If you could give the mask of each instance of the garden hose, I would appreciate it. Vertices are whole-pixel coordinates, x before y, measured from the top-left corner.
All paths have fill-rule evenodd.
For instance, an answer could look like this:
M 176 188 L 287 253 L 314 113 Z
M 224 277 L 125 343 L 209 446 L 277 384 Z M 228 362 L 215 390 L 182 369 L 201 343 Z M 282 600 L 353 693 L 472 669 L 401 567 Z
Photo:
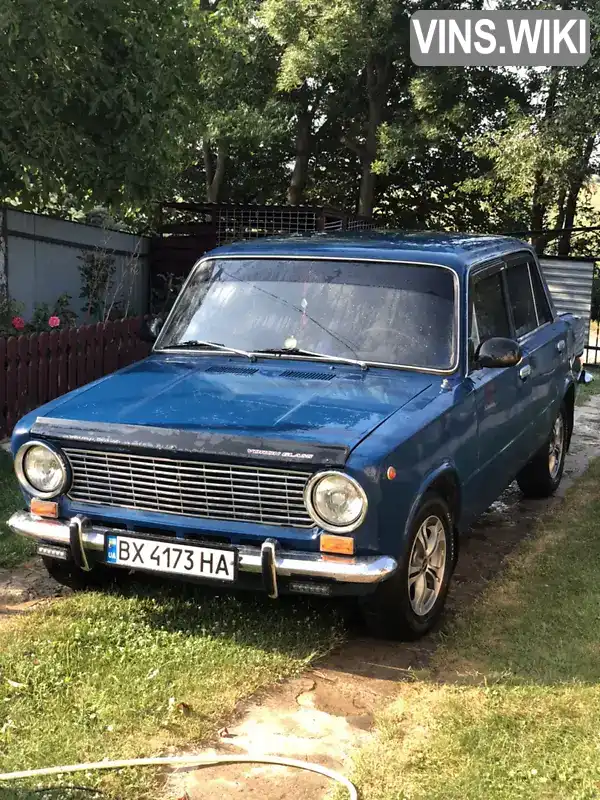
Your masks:
M 10 781 L 49 776 L 101 770 L 109 770 L 145 766 L 181 766 L 202 768 L 222 764 L 246 763 L 267 764 L 296 768 L 310 771 L 324 776 L 343 785 L 348 791 L 349 800 L 358 800 L 358 793 L 356 788 L 346 777 L 335 771 L 314 763 L 285 758 L 265 756 L 261 757 L 231 755 L 233 756 L 188 756 L 143 758 L 114 761 L 106 761 L 58 767 L 45 768 L 0 774 L 0 783 Z

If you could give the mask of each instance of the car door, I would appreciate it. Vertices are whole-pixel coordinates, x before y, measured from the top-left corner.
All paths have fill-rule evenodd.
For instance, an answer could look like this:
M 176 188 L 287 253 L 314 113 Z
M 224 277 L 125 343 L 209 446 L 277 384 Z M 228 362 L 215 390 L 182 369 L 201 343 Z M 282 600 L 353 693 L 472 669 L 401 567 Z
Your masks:
M 506 258 L 506 280 L 515 334 L 531 371 L 527 378 L 530 394 L 528 453 L 532 456 L 546 440 L 558 411 L 558 404 L 563 395 L 566 376 L 568 371 L 567 324 L 555 315 L 546 292 L 536 259 L 531 252 L 522 252 Z
M 528 459 L 528 428 L 530 421 L 531 384 L 529 380 L 529 364 L 526 356 L 518 365 L 502 368 L 481 368 L 471 359 L 469 378 L 476 396 L 475 400 L 478 436 L 478 472 L 473 484 L 474 502 L 482 511 L 501 493 Z M 514 338 L 515 333 L 509 304 L 505 273 L 506 265 L 502 260 L 475 271 L 471 276 L 469 290 L 470 322 L 470 351 L 473 355 L 481 342 L 492 337 Z

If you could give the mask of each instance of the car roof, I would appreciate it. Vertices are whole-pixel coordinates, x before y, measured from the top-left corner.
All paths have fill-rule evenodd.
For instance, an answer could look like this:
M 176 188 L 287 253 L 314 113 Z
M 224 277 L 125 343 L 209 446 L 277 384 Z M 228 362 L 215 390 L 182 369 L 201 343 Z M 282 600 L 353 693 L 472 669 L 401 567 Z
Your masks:
M 529 244 L 513 237 L 496 235 L 430 232 L 370 231 L 359 232 L 295 234 L 284 236 L 273 236 L 236 242 L 215 249 L 208 255 L 231 256 L 252 256 L 321 257 L 374 260 L 386 260 L 440 265 L 455 269 L 459 274 L 467 271 L 471 266 L 520 250 L 533 251 Z

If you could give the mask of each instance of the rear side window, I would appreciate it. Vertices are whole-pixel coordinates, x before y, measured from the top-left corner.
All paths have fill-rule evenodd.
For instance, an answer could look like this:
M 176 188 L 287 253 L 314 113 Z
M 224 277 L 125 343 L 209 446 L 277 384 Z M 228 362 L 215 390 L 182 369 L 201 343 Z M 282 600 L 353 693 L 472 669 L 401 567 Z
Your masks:
M 549 302 L 543 286 L 538 267 L 534 262 L 529 263 L 537 312 L 539 325 L 552 321 L 553 317 Z
M 471 338 L 475 348 L 481 342 L 493 337 L 510 337 L 510 325 L 503 290 L 501 273 L 499 272 L 475 281 L 472 293 L 472 323 Z
M 538 324 L 529 267 L 528 261 L 523 261 L 508 267 L 506 273 L 508 292 L 513 315 L 516 336 L 520 337 L 537 328 Z

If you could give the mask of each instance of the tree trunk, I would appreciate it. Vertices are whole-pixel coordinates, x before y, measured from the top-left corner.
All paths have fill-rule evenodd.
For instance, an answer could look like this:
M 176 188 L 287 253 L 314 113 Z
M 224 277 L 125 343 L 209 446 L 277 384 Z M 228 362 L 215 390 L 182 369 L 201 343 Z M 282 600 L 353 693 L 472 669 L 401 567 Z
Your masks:
M 296 132 L 295 150 L 296 154 L 294 166 L 287 194 L 287 202 L 291 205 L 300 205 L 304 199 L 304 193 L 308 179 L 308 172 L 311 144 L 312 125 L 314 114 L 314 109 L 309 109 L 307 92 L 303 92 L 302 103 L 299 107 Z
M 560 189 L 559 197 L 557 203 L 557 211 L 556 228 L 562 228 L 564 224 L 566 195 L 567 195 L 566 189 Z
M 325 78 L 312 96 L 309 88 L 306 83 L 292 93 L 292 99 L 297 100 L 298 106 L 296 129 L 295 152 L 295 162 L 287 193 L 287 200 L 290 205 L 300 205 L 304 200 L 304 195 L 308 179 L 310 158 L 313 142 L 313 134 L 312 127 L 316 113 L 329 85 L 329 80 Z
M 364 147 L 361 150 L 361 163 L 362 173 L 359 197 L 358 214 L 368 218 L 372 217 L 375 198 L 377 177 L 372 171 L 372 167 L 377 155 L 379 129 L 383 120 L 388 89 L 391 77 L 391 64 L 389 58 L 374 55 L 369 58 L 366 68 L 367 92 L 369 113 Z
M 572 228 L 574 224 L 579 196 L 589 168 L 589 162 L 595 146 L 595 136 L 589 136 L 585 143 L 580 170 L 573 179 L 570 185 L 565 204 L 563 228 L 564 226 L 564 231 L 558 243 L 557 253 L 562 256 L 566 256 L 570 254 L 572 235 Z
M 537 253 L 542 254 L 547 243 L 542 231 L 544 227 L 547 207 L 545 203 L 542 202 L 541 198 L 545 185 L 544 177 L 542 170 L 537 170 L 534 179 L 534 188 L 532 200 L 530 223 L 530 229 L 535 232 L 532 237 L 532 243 Z
M 371 170 L 372 161 L 365 161 L 362 164 L 362 172 L 359 193 L 358 214 L 368 218 L 372 218 L 374 202 L 377 176 Z
M 537 253 L 542 254 L 548 242 L 547 237 L 542 233 L 545 223 L 547 211 L 547 203 L 542 199 L 546 185 L 545 177 L 542 170 L 537 169 L 535 173 L 531 212 L 530 229 L 535 232 L 532 238 L 532 243 Z M 544 115 L 544 123 L 552 118 L 556 105 L 560 80 L 560 68 L 552 67 L 551 77 L 546 100 Z
M 207 140 L 203 139 L 202 143 L 204 166 L 205 176 L 206 192 L 207 200 L 209 195 L 214 173 L 212 154 L 210 147 L 210 145 Z
M 219 140 L 217 144 L 217 149 L 216 166 L 213 165 L 213 156 L 208 142 L 203 139 L 203 152 L 204 160 L 207 202 L 218 202 L 224 178 L 228 151 L 227 143 L 223 140 Z

